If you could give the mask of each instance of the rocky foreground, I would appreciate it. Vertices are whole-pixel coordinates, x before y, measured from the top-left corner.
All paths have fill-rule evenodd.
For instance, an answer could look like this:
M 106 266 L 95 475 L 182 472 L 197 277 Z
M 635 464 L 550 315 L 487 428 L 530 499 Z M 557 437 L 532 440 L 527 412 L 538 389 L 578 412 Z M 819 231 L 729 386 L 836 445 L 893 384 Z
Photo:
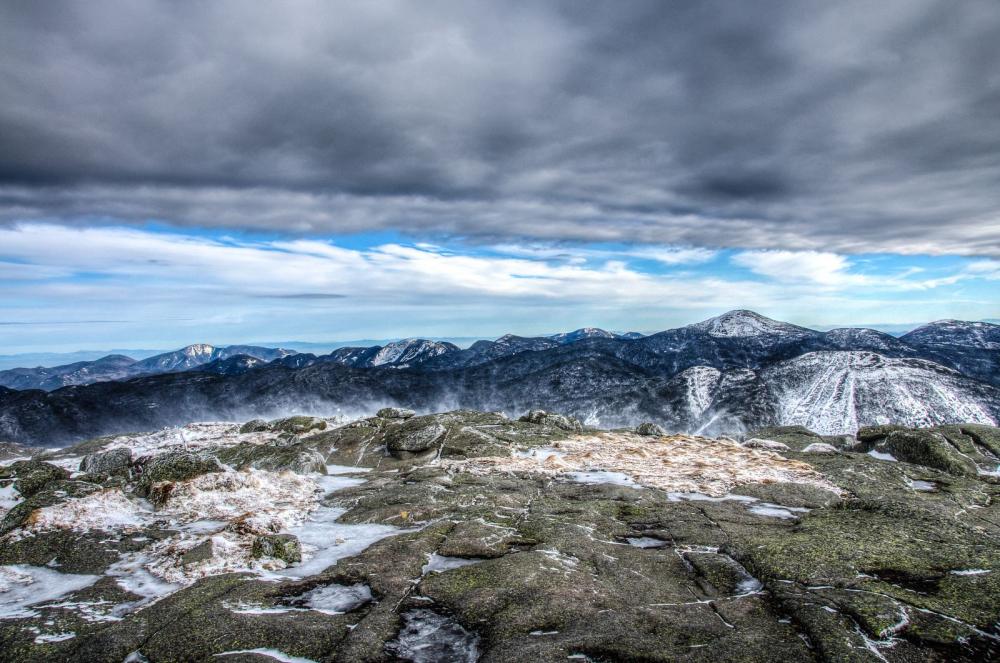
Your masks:
M 12 444 L 0 449 L 0 661 L 485 661 L 932 661 L 1000 658 L 1000 429 L 978 424 L 911 430 L 888 426 L 863 429 L 855 436 L 822 437 L 801 428 L 766 429 L 737 440 L 666 435 L 652 424 L 634 430 L 596 431 L 565 417 L 535 411 L 515 422 L 499 414 L 463 411 L 417 417 L 403 410 L 383 410 L 376 417 L 345 423 L 303 417 L 245 424 L 196 424 L 149 434 L 112 436 L 27 458 L 29 450 Z

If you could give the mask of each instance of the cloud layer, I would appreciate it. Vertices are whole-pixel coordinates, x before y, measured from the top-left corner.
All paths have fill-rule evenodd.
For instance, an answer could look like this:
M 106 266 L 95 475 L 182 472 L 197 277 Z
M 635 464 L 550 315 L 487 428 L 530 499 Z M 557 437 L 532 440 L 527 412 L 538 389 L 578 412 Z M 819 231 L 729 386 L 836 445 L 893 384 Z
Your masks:
M 925 257 L 918 266 L 890 257 L 853 257 L 814 251 L 758 250 L 709 252 L 668 246 L 586 248 L 503 244 L 475 247 L 380 242 L 351 246 L 309 238 L 271 239 L 241 235 L 166 232 L 124 227 L 79 227 L 24 223 L 0 229 L 0 343 L 8 352 L 113 347 L 178 347 L 194 341 L 221 343 L 292 340 L 324 341 L 409 336 L 498 336 L 503 333 L 544 334 L 593 324 L 617 330 L 654 331 L 689 323 L 741 306 L 802 324 L 903 323 L 945 317 L 983 318 L 995 315 L 995 280 L 1000 279 L 1000 261 Z
M 906 0 L 823 2 L 632 1 L 601 4 L 566 2 L 121 2 L 6 2 L 0 14 L 0 220 L 48 219 L 63 223 L 160 220 L 180 225 L 320 234 L 392 229 L 414 235 L 447 233 L 479 241 L 612 241 L 695 247 L 849 253 L 884 252 L 997 256 L 1000 249 L 1000 6 L 993 1 Z

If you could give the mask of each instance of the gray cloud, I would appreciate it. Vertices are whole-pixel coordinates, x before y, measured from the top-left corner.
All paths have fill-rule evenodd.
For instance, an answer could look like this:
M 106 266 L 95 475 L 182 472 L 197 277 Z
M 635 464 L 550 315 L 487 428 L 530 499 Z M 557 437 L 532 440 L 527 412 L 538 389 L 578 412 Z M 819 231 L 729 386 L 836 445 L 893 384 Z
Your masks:
M 98 2 L 6 2 L 0 12 L 0 219 L 125 220 L 311 233 L 398 229 L 414 233 L 450 233 L 474 239 L 525 237 L 549 240 L 672 242 L 704 246 L 998 254 L 1000 247 L 1000 6 L 991 0 L 956 3 L 939 0 L 756 2 L 504 2 L 302 2 L 290 3 Z

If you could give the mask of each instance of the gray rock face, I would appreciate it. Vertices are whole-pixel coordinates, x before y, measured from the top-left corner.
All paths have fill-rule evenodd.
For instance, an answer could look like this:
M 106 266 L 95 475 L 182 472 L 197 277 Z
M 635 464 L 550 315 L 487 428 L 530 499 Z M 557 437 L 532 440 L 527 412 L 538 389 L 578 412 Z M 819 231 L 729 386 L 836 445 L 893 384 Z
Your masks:
M 80 471 L 90 474 L 108 476 L 120 476 L 129 477 L 132 464 L 132 454 L 126 447 L 108 451 L 85 456 L 80 465 Z
M 417 453 L 426 451 L 438 444 L 447 433 L 446 427 L 432 416 L 412 418 L 386 434 L 385 439 L 386 447 L 390 453 L 400 458 L 402 453 Z
M 343 549 L 347 555 L 310 576 L 279 579 L 246 573 L 214 573 L 223 551 L 210 533 L 187 530 L 178 546 L 161 545 L 179 534 L 165 522 L 134 531 L 27 530 L 32 510 L 103 489 L 94 484 L 58 479 L 8 513 L 11 536 L 0 537 L 0 566 L 29 565 L 50 573 L 104 574 L 93 586 L 32 607 L 34 616 L 0 620 L 0 662 L 96 661 L 203 661 L 227 652 L 260 648 L 314 661 L 567 661 L 890 661 L 995 661 L 1000 653 L 996 617 L 1000 612 L 1000 483 L 990 476 L 953 474 L 909 461 L 883 462 L 849 447 L 828 455 L 786 450 L 781 455 L 811 466 L 827 484 L 766 481 L 736 485 L 724 500 L 635 486 L 581 483 L 563 472 L 462 471 L 454 461 L 510 460 L 518 451 L 557 448 L 575 434 L 551 425 L 507 420 L 495 413 L 457 411 L 399 422 L 374 417 L 308 437 L 293 446 L 239 444 L 231 459 L 258 460 L 311 450 L 328 462 L 369 469 L 325 500 L 338 522 L 314 521 L 319 529 L 296 532 L 322 555 Z M 114 565 L 135 555 L 166 563 L 148 568 L 193 574 L 198 580 L 152 603 L 120 588 Z M 239 515 L 221 532 L 238 538 L 240 555 L 295 565 L 301 553 L 290 536 L 267 534 Z M 427 456 L 386 456 L 384 440 L 404 427 L 437 424 L 448 432 L 439 443 L 442 463 L 427 463 Z M 953 429 L 889 430 L 868 441 L 901 433 L 940 436 L 957 451 L 989 460 L 1000 430 L 960 426 Z M 682 467 L 669 460 L 649 472 L 699 473 L 697 462 Z M 388 526 L 390 535 L 371 544 L 360 532 Z M 197 455 L 221 458 L 234 447 L 218 447 Z M 89 620 L 100 609 L 115 610 L 115 619 Z M 49 642 L 38 635 L 71 633 L 76 637 Z M 285 473 L 274 480 L 305 483 Z
M 415 411 L 409 409 L 394 407 L 386 407 L 388 408 L 383 408 L 377 411 L 376 416 L 385 419 L 408 419 L 416 415 Z
M 287 563 L 296 563 L 301 561 L 301 547 L 298 539 L 292 534 L 270 534 L 258 536 L 253 542 L 252 555 L 256 558 L 271 558 L 283 560 Z
M 665 436 L 667 433 L 662 427 L 657 424 L 650 422 L 645 422 L 636 427 L 636 433 L 645 436 Z

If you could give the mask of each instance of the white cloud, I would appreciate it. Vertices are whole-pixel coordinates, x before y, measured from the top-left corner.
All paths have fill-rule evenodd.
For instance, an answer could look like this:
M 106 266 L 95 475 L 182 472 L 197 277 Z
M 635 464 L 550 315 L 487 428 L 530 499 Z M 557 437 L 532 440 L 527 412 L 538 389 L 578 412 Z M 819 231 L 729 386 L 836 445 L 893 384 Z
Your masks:
M 501 244 L 490 247 L 496 252 L 509 255 L 551 260 L 560 260 L 571 263 L 581 264 L 591 260 L 620 260 L 633 259 L 652 260 L 667 265 L 688 265 L 701 264 L 711 261 L 718 255 L 718 251 L 701 247 L 686 247 L 655 245 L 615 250 L 572 247 L 540 244 L 523 245 L 515 244 Z
M 812 283 L 822 286 L 841 287 L 873 284 L 868 276 L 850 273 L 851 264 L 845 256 L 834 253 L 813 251 L 761 250 L 739 252 L 732 257 L 733 263 L 749 270 L 754 273 L 787 283 Z

